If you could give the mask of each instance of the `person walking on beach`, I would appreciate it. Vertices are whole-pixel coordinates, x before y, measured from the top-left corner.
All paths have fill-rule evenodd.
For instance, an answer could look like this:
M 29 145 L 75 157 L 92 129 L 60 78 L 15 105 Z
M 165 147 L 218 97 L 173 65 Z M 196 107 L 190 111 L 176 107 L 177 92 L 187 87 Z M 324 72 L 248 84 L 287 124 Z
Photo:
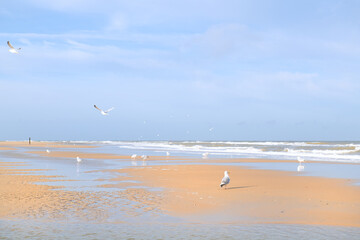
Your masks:
M 31 145 L 31 137 L 29 137 L 29 145 Z

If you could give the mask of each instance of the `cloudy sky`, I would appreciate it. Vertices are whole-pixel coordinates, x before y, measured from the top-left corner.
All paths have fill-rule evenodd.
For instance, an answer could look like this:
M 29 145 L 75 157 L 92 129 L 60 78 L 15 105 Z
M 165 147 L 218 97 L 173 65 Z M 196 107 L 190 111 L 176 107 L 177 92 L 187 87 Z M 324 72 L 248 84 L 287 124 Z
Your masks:
M 297 1 L 277 0 L 185 0 L 181 1 L 163 0 L 51 0 L 4 1 L 0 7 L 0 140 L 21 140 L 30 137 L 37 140 L 360 140 L 360 1 L 342 0 Z M 93 107 L 94 103 L 104 109 L 115 107 L 109 116 L 103 116 Z M 6 44 L 8 40 L 16 47 L 22 47 L 21 54 L 11 54 Z

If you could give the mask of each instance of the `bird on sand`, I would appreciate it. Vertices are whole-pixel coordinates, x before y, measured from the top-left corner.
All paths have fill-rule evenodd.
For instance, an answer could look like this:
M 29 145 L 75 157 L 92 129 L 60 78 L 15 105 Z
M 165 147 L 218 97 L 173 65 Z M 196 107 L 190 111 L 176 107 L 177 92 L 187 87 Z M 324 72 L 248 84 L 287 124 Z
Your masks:
M 9 41 L 7 41 L 7 45 L 10 47 L 9 52 L 17 54 L 20 53 L 18 51 L 22 49 L 20 48 L 16 49 L 11 45 Z
M 208 158 L 209 153 L 207 152 L 206 152 L 202 154 L 203 159 L 204 158 Z
M 48 149 L 45 151 L 48 153 L 50 153 L 50 150 Z
M 78 163 L 79 163 L 83 160 L 81 158 L 77 156 L 76 158 Z
M 99 108 L 95 105 L 94 106 L 95 108 L 99 110 L 102 115 L 108 115 L 109 112 L 115 108 L 113 107 L 105 111 Z
M 304 159 L 300 157 L 297 157 L 297 159 L 299 163 L 300 164 L 304 162 Z
M 131 154 L 131 159 L 136 159 L 137 158 L 137 154 L 133 154 L 132 156 Z
M 297 159 L 299 163 L 299 164 L 297 168 L 298 173 L 299 172 L 304 171 L 304 166 L 302 164 L 305 160 L 302 158 L 301 157 L 297 157 Z
M 228 171 L 225 171 L 224 174 L 224 176 L 221 182 L 220 187 L 221 187 L 225 186 L 225 190 L 226 188 L 226 184 L 227 186 L 230 182 L 230 178 L 228 174 Z

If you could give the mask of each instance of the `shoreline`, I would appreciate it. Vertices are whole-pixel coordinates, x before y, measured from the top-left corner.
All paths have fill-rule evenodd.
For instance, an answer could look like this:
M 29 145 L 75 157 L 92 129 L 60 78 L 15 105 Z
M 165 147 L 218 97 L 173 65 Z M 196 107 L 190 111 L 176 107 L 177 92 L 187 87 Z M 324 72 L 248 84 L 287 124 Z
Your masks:
M 119 200 L 132 202 L 122 211 L 129 212 L 135 212 L 139 210 L 133 208 L 133 204 L 141 207 L 142 214 L 153 213 L 160 213 L 166 216 L 182 219 L 186 222 L 198 223 L 247 224 L 289 224 L 360 227 L 360 186 L 354 185 L 352 180 L 327 177 L 319 177 L 300 175 L 293 171 L 256 169 L 246 166 L 222 165 L 213 165 L 230 162 L 261 162 L 272 163 L 285 162 L 281 160 L 261 159 L 198 159 L 173 156 L 169 157 L 161 156 L 149 156 L 148 166 L 137 166 L 94 171 L 111 173 L 110 183 L 102 183 L 101 179 L 91 180 L 100 188 L 105 190 L 100 192 L 63 190 L 61 186 L 48 186 L 46 182 L 61 181 L 72 181 L 72 179 L 60 180 L 55 176 L 37 175 L 37 169 L 28 169 L 28 165 L 23 162 L 11 162 L 0 159 L 0 198 L 2 202 L 0 209 L 0 219 L 6 219 L 17 217 L 22 218 L 43 216 L 50 212 L 53 217 L 63 216 L 62 212 L 66 212 L 81 219 L 106 219 L 116 207 L 114 203 Z M 46 156 L 48 163 L 57 158 L 73 158 L 77 156 L 84 158 L 95 159 L 132 161 L 131 156 L 102 153 L 90 153 L 61 150 L 62 144 L 57 144 L 49 154 L 45 151 L 28 151 L 24 152 L 41 156 Z M 230 171 L 231 182 L 226 190 L 220 188 L 219 184 L 225 170 Z M 0 143 L 0 149 L 4 147 L 10 148 L 23 147 L 24 142 L 17 142 L 12 145 Z M 45 147 L 47 143 L 33 144 L 33 147 Z M 102 206 L 93 206 L 96 201 Z M 134 161 L 143 161 L 140 157 Z M 69 149 L 75 145 L 67 145 Z M 90 170 L 81 174 L 89 174 Z M 90 146 L 82 145 L 84 149 Z M 295 163 L 297 161 L 285 161 Z

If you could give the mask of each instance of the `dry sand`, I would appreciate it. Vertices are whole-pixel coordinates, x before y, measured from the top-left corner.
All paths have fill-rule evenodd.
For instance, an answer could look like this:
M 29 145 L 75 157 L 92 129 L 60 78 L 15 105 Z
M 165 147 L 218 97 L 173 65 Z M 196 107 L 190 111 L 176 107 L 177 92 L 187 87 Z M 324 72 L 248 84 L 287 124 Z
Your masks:
M 117 170 L 121 173 L 129 173 L 135 180 L 140 180 L 148 186 L 166 188 L 161 207 L 171 215 L 185 217 L 196 221 L 232 223 L 275 223 L 308 224 L 351 226 L 360 227 L 360 187 L 351 185 L 348 180 L 293 175 L 289 173 L 280 171 L 249 169 L 240 167 L 228 166 L 188 165 L 169 165 Z M 230 171 L 231 182 L 227 190 L 218 187 L 225 170 Z

